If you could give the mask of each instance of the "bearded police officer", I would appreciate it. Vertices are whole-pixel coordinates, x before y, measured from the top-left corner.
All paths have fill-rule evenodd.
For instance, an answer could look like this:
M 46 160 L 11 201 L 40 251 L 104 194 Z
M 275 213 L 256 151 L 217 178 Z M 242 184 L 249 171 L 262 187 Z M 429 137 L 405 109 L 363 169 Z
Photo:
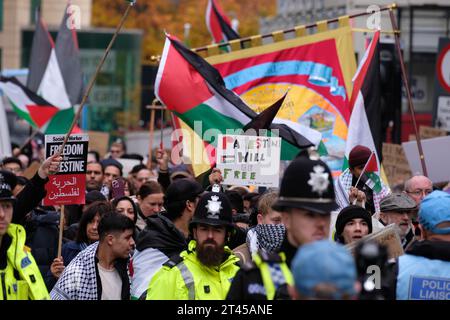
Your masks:
M 26 236 L 24 228 L 20 225 L 11 223 L 13 215 L 13 210 L 16 200 L 12 195 L 12 191 L 16 185 L 16 177 L 12 172 L 0 170 L 0 275 L 1 279 L 0 284 L 0 300 L 26 300 L 30 299 L 34 300 L 49 299 L 49 295 L 39 269 L 29 249 L 25 246 Z
M 288 268 L 296 252 L 297 248 L 304 244 L 328 238 L 330 221 L 330 212 L 338 207 L 335 200 L 335 195 L 331 172 L 327 165 L 322 161 L 314 150 L 309 150 L 301 153 L 288 167 L 285 172 L 282 180 L 278 200 L 273 204 L 273 209 L 282 213 L 282 219 L 286 229 L 286 236 L 281 247 L 281 252 L 277 254 L 260 252 L 252 257 L 254 263 L 242 267 L 234 279 L 227 298 L 232 300 L 241 299 L 289 299 L 287 285 L 293 285 L 292 275 Z
M 224 193 L 210 192 L 203 195 L 199 201 L 189 228 L 192 237 L 187 250 L 183 251 L 179 256 L 168 261 L 163 266 L 154 276 L 151 281 L 147 293 L 147 300 L 223 300 L 226 296 L 231 282 L 239 268 L 236 264 L 239 260 L 226 245 L 232 229 L 232 212 L 230 202 Z

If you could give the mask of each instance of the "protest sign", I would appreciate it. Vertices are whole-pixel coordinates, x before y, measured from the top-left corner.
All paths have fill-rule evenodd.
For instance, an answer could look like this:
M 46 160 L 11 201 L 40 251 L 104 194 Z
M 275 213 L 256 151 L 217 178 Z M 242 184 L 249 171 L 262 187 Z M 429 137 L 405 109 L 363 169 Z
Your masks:
M 110 136 L 109 133 L 104 132 L 92 131 L 88 131 L 89 139 L 89 144 L 90 150 L 94 150 L 98 152 L 99 152 L 100 157 L 103 158 L 108 151 L 109 141 Z
M 120 159 L 116 159 L 122 166 L 123 167 L 122 171 L 123 173 L 123 177 L 126 178 L 128 177 L 129 173 L 132 169 L 133 167 L 142 163 L 141 161 L 134 159 L 126 159 L 118 158 Z
M 279 183 L 280 156 L 281 152 L 281 138 L 277 137 L 252 136 L 240 135 L 218 135 L 217 152 L 216 162 L 217 168 L 221 169 L 224 180 L 223 183 L 227 185 L 235 185 L 246 186 L 251 185 L 269 187 L 278 187 Z
M 387 247 L 388 255 L 388 259 L 394 259 L 404 254 L 403 248 L 401 242 L 399 234 L 400 230 L 396 224 L 391 224 L 375 232 L 367 235 L 359 240 L 346 245 L 345 247 L 349 250 L 354 254 L 355 248 L 361 243 L 367 241 L 374 241 L 383 246 Z
M 445 136 L 447 135 L 447 131 L 445 130 L 427 126 L 420 126 L 419 129 L 419 134 L 422 140 L 423 139 L 427 139 L 436 137 Z M 409 141 L 414 141 L 416 140 L 416 136 L 414 134 L 410 134 L 409 137 Z
M 446 182 L 450 180 L 450 168 L 446 159 L 450 159 L 450 136 L 446 136 L 440 137 L 422 140 L 422 147 L 426 166 L 428 173 L 428 177 L 433 183 Z M 423 174 L 417 144 L 415 141 L 401 143 L 413 174 Z
M 43 205 L 56 205 L 79 204 L 85 204 L 85 198 L 86 168 L 88 148 L 88 141 L 89 139 L 87 134 L 74 134 L 69 137 L 67 144 L 65 145 L 61 155 L 63 159 L 60 165 L 58 173 L 49 176 L 49 180 L 45 186 L 47 194 L 43 201 Z M 65 135 L 45 135 L 45 141 L 46 159 L 58 152 L 64 140 Z
M 382 149 L 383 159 L 382 164 L 387 178 L 391 187 L 395 186 L 395 185 L 404 183 L 404 181 L 410 178 L 412 174 L 407 160 L 401 145 L 387 143 L 383 143 Z

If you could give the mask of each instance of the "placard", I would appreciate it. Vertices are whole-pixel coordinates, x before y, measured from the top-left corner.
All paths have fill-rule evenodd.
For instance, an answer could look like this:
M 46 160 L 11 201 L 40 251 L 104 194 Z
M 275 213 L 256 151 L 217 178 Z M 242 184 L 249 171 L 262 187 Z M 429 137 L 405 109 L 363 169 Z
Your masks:
M 367 241 L 374 241 L 378 243 L 387 247 L 388 255 L 388 259 L 394 259 L 404 254 L 404 252 L 399 234 L 400 232 L 399 227 L 395 224 L 391 224 L 376 232 L 369 234 L 357 241 L 351 243 L 345 246 L 354 255 L 355 248 L 361 243 Z
M 49 176 L 49 180 L 45 186 L 47 194 L 43 201 L 43 205 L 57 205 L 80 204 L 85 204 L 85 198 L 86 170 L 89 136 L 86 134 L 72 134 L 69 139 L 62 152 L 63 159 L 60 165 L 58 173 Z M 45 135 L 45 141 L 46 159 L 58 152 L 64 140 L 65 135 Z
M 90 150 L 94 150 L 98 152 L 99 152 L 100 158 L 104 158 L 105 154 L 108 152 L 109 140 L 110 136 L 109 133 L 96 131 L 88 131 L 89 139 L 89 144 Z
M 239 135 L 218 135 L 217 154 L 216 160 L 217 168 L 221 169 L 224 180 L 223 184 L 230 185 L 250 186 L 249 185 L 269 187 L 278 187 L 279 183 L 280 156 L 281 154 L 281 137 L 275 137 L 253 136 Z
M 424 155 L 426 168 L 427 168 L 428 178 L 434 183 L 445 182 L 450 181 L 450 168 L 446 159 L 450 159 L 450 136 L 446 136 L 444 137 L 439 137 L 421 140 L 422 147 Z M 423 174 L 420 158 L 416 141 L 403 142 L 402 145 L 413 175 L 418 174 Z
M 412 174 L 407 160 L 401 145 L 387 143 L 383 143 L 382 149 L 383 159 L 382 164 L 387 178 L 391 187 L 402 183 L 411 177 Z

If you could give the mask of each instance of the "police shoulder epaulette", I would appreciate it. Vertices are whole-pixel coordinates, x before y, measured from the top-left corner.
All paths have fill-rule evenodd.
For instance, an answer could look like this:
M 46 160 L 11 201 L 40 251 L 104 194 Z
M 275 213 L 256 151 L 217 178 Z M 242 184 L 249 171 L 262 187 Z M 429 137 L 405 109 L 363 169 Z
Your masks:
M 166 267 L 172 268 L 179 264 L 179 263 L 183 261 L 183 258 L 179 255 L 175 255 L 171 257 L 162 265 Z

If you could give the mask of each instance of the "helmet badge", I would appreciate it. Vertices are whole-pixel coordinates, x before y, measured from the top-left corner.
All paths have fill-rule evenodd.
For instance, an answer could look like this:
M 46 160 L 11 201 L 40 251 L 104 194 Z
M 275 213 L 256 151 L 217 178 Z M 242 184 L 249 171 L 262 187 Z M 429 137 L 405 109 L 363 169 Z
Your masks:
M 222 210 L 221 201 L 218 201 L 219 197 L 214 195 L 212 197 L 211 195 L 211 200 L 208 200 L 208 205 L 207 203 L 206 207 L 209 213 L 207 217 L 210 218 L 215 219 L 219 219 L 219 215 L 221 208 Z
M 313 192 L 317 192 L 321 197 L 323 193 L 323 192 L 327 190 L 329 185 L 329 179 L 328 181 L 329 174 L 325 172 L 324 173 L 325 169 L 322 165 L 317 165 L 313 167 L 314 172 L 310 172 L 310 180 L 308 180 L 308 185 L 312 186 L 312 190 Z

